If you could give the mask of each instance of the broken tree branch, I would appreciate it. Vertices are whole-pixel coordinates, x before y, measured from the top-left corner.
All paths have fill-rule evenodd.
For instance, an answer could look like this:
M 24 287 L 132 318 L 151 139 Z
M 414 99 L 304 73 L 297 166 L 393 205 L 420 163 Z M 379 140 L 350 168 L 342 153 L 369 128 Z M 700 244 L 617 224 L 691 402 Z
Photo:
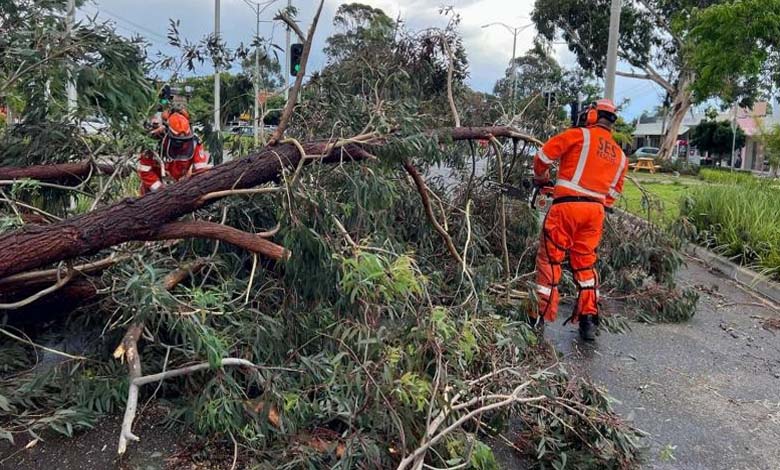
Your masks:
M 128 374 L 130 383 L 126 408 L 120 433 L 118 448 L 118 454 L 124 454 L 129 440 L 136 441 L 141 440 L 132 433 L 132 425 L 136 415 L 139 387 L 135 382 L 142 377 L 142 370 L 140 356 L 138 349 L 138 342 L 144 330 L 144 323 L 135 321 L 128 329 L 120 344 L 113 353 L 114 359 L 120 359 L 124 357 L 128 365 Z M 206 259 L 200 258 L 168 274 L 163 280 L 163 285 L 166 290 L 170 291 L 192 274 L 202 269 L 206 264 Z
M 223 241 L 277 261 L 288 259 L 291 253 L 283 247 L 267 240 L 261 236 L 242 231 L 232 227 L 213 222 L 203 221 L 180 221 L 166 224 L 157 229 L 154 233 L 145 238 L 145 240 L 164 240 L 194 238 L 204 238 Z
M 21 167 L 0 166 L 0 180 L 16 180 L 29 179 L 60 183 L 71 182 L 77 182 L 87 177 L 93 168 L 93 164 L 90 160 L 85 160 L 80 162 L 31 166 Z M 104 174 L 112 174 L 114 171 L 114 166 L 109 164 L 100 163 L 95 166 L 97 171 Z
M 282 138 L 292 116 L 293 111 L 296 105 L 299 92 L 302 85 L 306 70 L 308 60 L 312 45 L 314 33 L 324 4 L 324 0 L 320 0 L 318 8 L 314 16 L 305 41 L 301 59 L 300 68 L 297 74 L 295 83 L 289 93 L 289 98 L 283 112 L 276 130 L 269 141 L 269 145 L 274 145 Z
M 460 117 L 455 103 L 453 91 L 453 82 L 454 60 L 452 52 L 445 35 L 441 33 L 441 41 L 447 55 L 448 59 L 447 89 L 448 99 L 454 121 L 455 127 L 460 127 L 461 125 Z
M 420 195 L 424 209 L 429 220 L 444 242 L 448 250 L 454 259 L 459 265 L 464 265 L 463 261 L 450 236 L 446 230 L 441 226 L 437 220 L 431 205 L 430 199 L 427 186 L 422 177 L 412 163 L 408 160 L 404 160 L 403 163 L 404 168 L 413 180 Z
M 279 144 L 243 158 L 215 166 L 212 170 L 181 181 L 139 198 L 130 198 L 85 214 L 43 226 L 27 226 L 0 235 L 0 279 L 64 260 L 92 254 L 104 249 L 134 240 L 147 240 L 162 226 L 219 199 L 202 200 L 202 196 L 220 191 L 251 188 L 279 180 L 283 168 L 297 168 L 301 158 L 298 148 L 291 144 Z M 428 134 L 443 143 L 455 141 L 496 138 L 514 138 L 541 145 L 537 139 L 521 133 L 512 127 L 497 126 L 493 127 L 467 127 L 440 129 Z M 331 142 L 324 141 L 305 143 L 303 147 L 307 155 L 326 155 L 306 162 L 339 163 L 349 156 L 351 160 L 359 160 L 359 149 L 380 147 L 384 141 L 378 138 L 369 143 L 345 142 L 335 145 Z
M 69 268 L 65 276 L 58 279 L 56 283 L 49 287 L 21 300 L 10 303 L 0 303 L 0 310 L 13 310 L 21 308 L 30 304 L 47 295 L 58 290 L 68 283 L 73 278 L 73 271 Z
M 284 22 L 296 35 L 301 42 L 306 42 L 306 37 L 302 31 L 295 21 L 288 15 L 286 11 L 282 10 L 283 11 L 278 12 L 274 19 L 275 20 Z

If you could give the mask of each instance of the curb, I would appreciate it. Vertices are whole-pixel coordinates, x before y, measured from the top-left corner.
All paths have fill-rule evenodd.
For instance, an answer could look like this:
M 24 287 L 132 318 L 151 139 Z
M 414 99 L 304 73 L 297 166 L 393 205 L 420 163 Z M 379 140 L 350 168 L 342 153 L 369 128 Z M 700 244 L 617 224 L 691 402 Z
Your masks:
M 739 265 L 722 256 L 715 253 L 706 248 L 686 241 L 682 250 L 686 254 L 701 261 L 707 266 L 716 270 L 727 278 L 736 282 L 740 285 L 780 305 L 780 284 L 757 272 Z M 652 225 L 646 220 L 617 208 L 615 212 L 644 225 Z
M 780 284 L 769 279 L 765 276 L 754 271 L 736 264 L 724 257 L 712 252 L 705 248 L 687 242 L 684 248 L 685 253 L 704 262 L 708 266 L 713 268 L 721 273 L 726 277 L 736 282 L 742 286 L 754 292 L 759 294 L 776 303 L 780 303 Z

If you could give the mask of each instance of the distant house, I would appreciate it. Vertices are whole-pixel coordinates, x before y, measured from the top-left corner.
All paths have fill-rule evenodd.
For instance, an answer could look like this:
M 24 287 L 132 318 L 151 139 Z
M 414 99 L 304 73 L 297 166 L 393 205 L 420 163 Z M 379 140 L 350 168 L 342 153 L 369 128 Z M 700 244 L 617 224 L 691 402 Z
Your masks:
M 746 142 L 735 161 L 740 163 L 739 168 L 747 170 L 760 171 L 767 171 L 764 161 L 764 150 L 759 138 L 761 124 L 766 128 L 770 128 L 780 124 L 780 115 L 773 115 L 771 107 L 767 102 L 759 102 L 751 109 L 740 108 L 737 112 L 737 125 L 746 133 Z M 653 122 L 637 123 L 633 142 L 634 148 L 647 147 L 660 147 L 666 130 L 668 126 L 659 118 Z M 685 159 L 693 163 L 698 163 L 701 157 L 695 148 L 687 148 L 691 129 L 700 123 L 705 118 L 704 114 L 697 114 L 689 113 L 683 122 L 678 139 L 678 149 L 685 149 L 689 152 Z M 718 115 L 717 120 L 731 121 L 733 117 L 733 110 L 726 110 Z M 673 158 L 679 158 L 675 151 Z
M 768 170 L 768 162 L 765 162 L 765 149 L 759 138 L 761 127 L 769 129 L 780 124 L 780 116 L 776 115 L 772 112 L 771 108 L 766 102 L 756 103 L 752 110 L 739 109 L 737 117 L 737 122 L 740 128 L 742 128 L 746 135 L 746 143 L 740 154 L 741 158 L 741 169 L 763 172 Z

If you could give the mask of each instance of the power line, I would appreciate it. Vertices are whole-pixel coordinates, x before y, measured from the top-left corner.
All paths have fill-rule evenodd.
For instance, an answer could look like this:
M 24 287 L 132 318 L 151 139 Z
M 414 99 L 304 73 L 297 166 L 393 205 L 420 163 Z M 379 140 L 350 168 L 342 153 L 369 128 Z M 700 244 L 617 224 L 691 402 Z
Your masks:
M 112 12 L 98 7 L 93 7 L 96 14 L 105 14 L 111 17 L 116 21 L 124 22 L 125 23 L 163 41 L 167 43 L 168 39 L 167 37 L 153 30 L 141 25 L 134 22 Z M 123 29 L 134 33 L 138 34 L 141 32 L 132 30 L 124 26 L 116 25 Z

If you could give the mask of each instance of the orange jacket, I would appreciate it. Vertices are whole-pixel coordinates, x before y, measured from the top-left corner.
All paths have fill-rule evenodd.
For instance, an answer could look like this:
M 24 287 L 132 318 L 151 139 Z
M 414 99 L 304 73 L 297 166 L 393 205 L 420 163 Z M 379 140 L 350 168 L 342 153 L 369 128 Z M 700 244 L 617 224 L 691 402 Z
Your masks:
M 585 128 L 571 128 L 551 138 L 537 154 L 534 160 L 534 172 L 537 177 L 544 177 L 553 163 L 559 160 L 558 178 L 553 194 L 554 198 L 569 196 L 583 196 L 603 201 L 607 207 L 611 207 L 623 191 L 623 185 L 628 166 L 628 161 L 623 151 L 614 140 L 609 129 L 599 126 L 593 126 Z
M 164 185 L 163 178 L 164 175 L 170 177 L 173 181 L 177 181 L 189 175 L 193 175 L 210 170 L 212 166 L 209 161 L 209 153 L 204 149 L 200 143 L 195 143 L 194 152 L 191 158 L 183 159 L 165 160 L 162 166 L 160 161 L 153 151 L 145 151 L 141 154 L 137 168 L 142 184 L 142 194 L 149 192 L 153 192 L 159 189 Z

